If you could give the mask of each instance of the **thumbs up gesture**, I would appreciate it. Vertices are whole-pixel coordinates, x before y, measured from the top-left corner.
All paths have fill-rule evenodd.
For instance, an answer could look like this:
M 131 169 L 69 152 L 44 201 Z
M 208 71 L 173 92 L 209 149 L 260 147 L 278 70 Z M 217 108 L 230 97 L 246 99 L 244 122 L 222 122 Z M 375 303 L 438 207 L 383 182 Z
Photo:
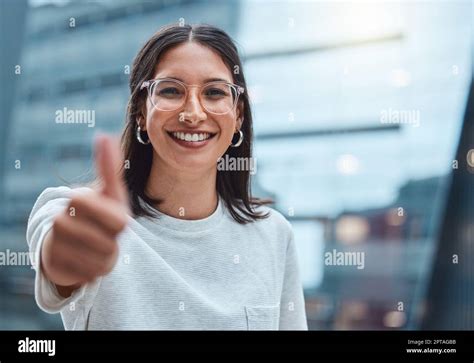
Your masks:
M 128 195 L 120 172 L 122 165 L 122 158 L 119 143 L 109 136 L 101 135 L 96 138 L 95 149 L 95 156 L 97 175 L 101 181 L 100 189 L 72 197 L 66 210 L 55 218 L 52 229 L 48 232 L 42 245 L 41 258 L 41 267 L 46 277 L 56 285 L 60 294 L 66 297 L 75 289 L 86 283 L 109 273 L 115 265 L 118 255 L 117 235 L 125 228 L 127 222 L 128 204 Z

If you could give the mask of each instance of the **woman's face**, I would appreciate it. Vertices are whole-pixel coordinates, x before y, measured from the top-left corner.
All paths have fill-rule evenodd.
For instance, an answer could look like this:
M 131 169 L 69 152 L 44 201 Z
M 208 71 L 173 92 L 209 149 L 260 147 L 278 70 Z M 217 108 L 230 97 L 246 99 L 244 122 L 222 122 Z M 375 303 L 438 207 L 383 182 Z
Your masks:
M 195 172 L 200 170 L 215 169 L 218 160 L 228 148 L 232 140 L 233 135 L 240 127 L 240 112 L 238 107 L 223 115 L 217 115 L 210 113 L 204 109 L 199 100 L 199 87 L 189 87 L 187 98 L 183 106 L 173 111 L 163 111 L 155 109 L 148 96 L 146 104 L 146 121 L 140 120 L 142 130 L 146 131 L 154 150 L 154 161 L 162 162 L 175 169 Z M 208 79 L 222 79 L 233 84 L 232 74 L 219 55 L 209 48 L 194 42 L 187 42 L 171 49 L 164 53 L 160 59 L 153 78 L 172 78 L 177 79 L 188 85 L 202 85 L 209 82 Z M 204 141 L 194 142 L 178 140 L 173 133 L 177 132 L 187 134 L 212 134 L 212 137 Z

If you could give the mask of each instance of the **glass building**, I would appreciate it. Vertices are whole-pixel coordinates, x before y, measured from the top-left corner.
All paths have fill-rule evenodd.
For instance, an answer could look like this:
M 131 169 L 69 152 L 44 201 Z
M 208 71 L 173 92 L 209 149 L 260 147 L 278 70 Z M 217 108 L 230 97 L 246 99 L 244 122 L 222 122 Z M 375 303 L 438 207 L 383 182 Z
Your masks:
M 236 40 L 243 59 L 254 114 L 255 152 L 258 167 L 251 183 L 258 196 L 271 196 L 294 228 L 305 292 L 309 329 L 418 329 L 441 216 L 445 206 L 448 180 L 453 167 L 469 83 L 472 75 L 473 9 L 472 1 L 418 1 L 408 2 L 250 1 L 173 0 L 23 1 L 1 0 L 2 48 L 9 50 L 3 58 L 2 115 L 2 169 L 0 175 L 1 216 L 0 251 L 27 251 L 25 236 L 28 215 L 38 194 L 46 187 L 77 183 L 93 169 L 91 141 L 97 130 L 119 133 L 124 124 L 131 61 L 143 43 L 160 27 L 173 22 L 208 23 L 223 28 Z M 0 329 L 62 329 L 61 318 L 43 313 L 34 303 L 33 286 L 34 272 L 29 265 L 0 267 Z M 94 123 L 57 123 L 56 112 L 65 109 L 94 111 Z M 337 262 L 338 252 L 349 252 L 361 258 L 342 265 Z

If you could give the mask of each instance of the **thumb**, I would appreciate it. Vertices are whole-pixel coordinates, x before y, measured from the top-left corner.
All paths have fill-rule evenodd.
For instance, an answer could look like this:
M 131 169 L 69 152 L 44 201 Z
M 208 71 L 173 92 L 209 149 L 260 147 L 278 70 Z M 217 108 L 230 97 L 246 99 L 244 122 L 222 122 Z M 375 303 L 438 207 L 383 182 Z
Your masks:
M 122 175 L 123 158 L 122 157 L 119 141 L 115 138 L 104 134 L 100 134 L 96 136 L 95 143 L 95 157 L 97 176 L 101 179 L 102 183 L 101 193 L 119 202 L 128 208 L 128 195 Z

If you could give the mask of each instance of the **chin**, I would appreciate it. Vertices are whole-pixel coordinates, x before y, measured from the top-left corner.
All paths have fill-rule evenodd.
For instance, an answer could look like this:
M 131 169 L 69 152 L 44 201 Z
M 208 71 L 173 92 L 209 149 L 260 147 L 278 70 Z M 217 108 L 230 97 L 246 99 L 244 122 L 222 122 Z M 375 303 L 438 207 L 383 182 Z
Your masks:
M 205 170 L 209 170 L 215 168 L 217 163 L 217 157 L 215 157 L 216 161 L 215 163 L 212 156 L 208 157 L 204 157 L 204 155 L 183 155 L 181 156 L 175 155 L 173 162 L 175 168 L 182 171 L 191 172 L 197 172 Z

